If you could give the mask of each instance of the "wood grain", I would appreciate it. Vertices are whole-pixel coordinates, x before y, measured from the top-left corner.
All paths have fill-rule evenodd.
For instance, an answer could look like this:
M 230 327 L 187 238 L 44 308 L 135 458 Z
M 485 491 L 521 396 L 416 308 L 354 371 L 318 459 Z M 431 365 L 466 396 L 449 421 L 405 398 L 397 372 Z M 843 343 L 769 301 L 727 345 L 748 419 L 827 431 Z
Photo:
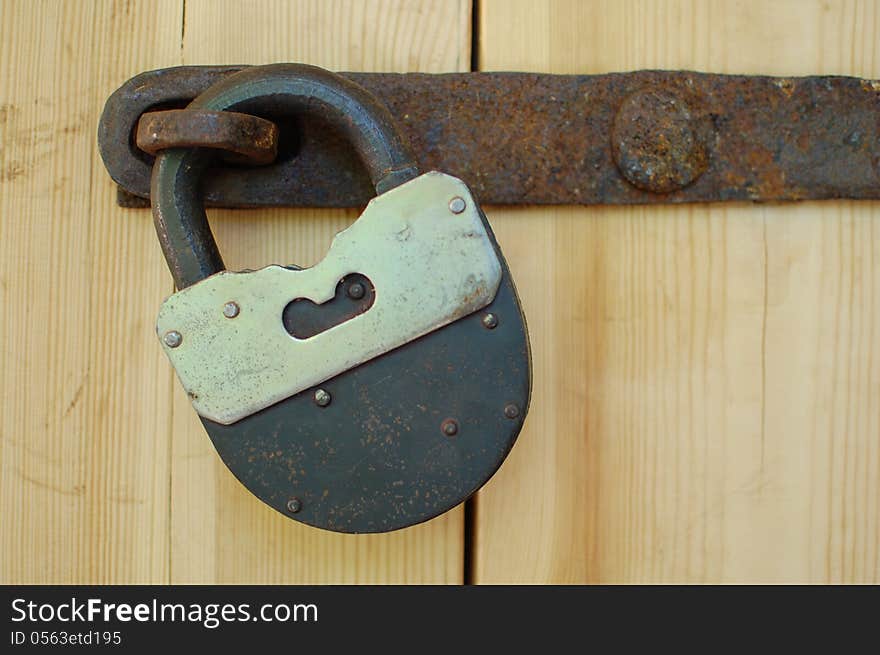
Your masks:
M 2 414 L 0 418 L 0 582 L 66 583 L 187 582 L 460 582 L 463 568 L 463 516 L 458 510 L 430 524 L 392 535 L 360 538 L 333 535 L 295 525 L 266 508 L 243 490 L 218 460 L 156 344 L 152 331 L 158 304 L 173 288 L 147 212 L 117 209 L 114 188 L 96 152 L 95 130 L 105 98 L 123 81 L 143 70 L 185 63 L 304 61 L 329 67 L 371 70 L 460 70 L 469 64 L 470 6 L 466 1 L 200 3 L 190 1 L 65 3 L 2 0 L 4 39 L 0 40 L 0 258 Z M 230 267 L 261 266 L 275 261 L 308 264 L 320 259 L 333 234 L 356 218 L 354 212 L 216 212 L 217 233 Z
M 880 366 L 876 345 L 880 336 L 878 204 L 835 202 L 788 205 L 726 205 L 653 208 L 600 208 L 488 209 L 524 300 L 534 348 L 535 393 L 526 428 L 508 461 L 477 501 L 473 577 L 476 582 L 880 582 Z M 531 70 L 563 73 L 616 71 L 641 68 L 689 68 L 716 72 L 880 76 L 880 6 L 877 2 L 565 1 L 548 2 L 485 0 L 480 3 L 479 62 L 484 70 Z
M 86 583 L 162 582 L 168 579 L 171 374 L 156 347 L 151 328 L 158 301 L 170 288 L 149 217 L 120 211 L 96 149 L 95 132 L 105 97 L 136 70 L 179 63 L 180 3 L 66 3 L 3 0 L 0 7 L 4 38 L 0 42 L 0 308 L 0 374 L 2 381 L 0 425 L 0 583 Z
M 239 484 L 220 461 L 183 393 L 175 384 L 172 474 L 172 582 L 327 583 L 441 583 L 462 581 L 464 550 L 463 513 L 460 508 L 428 523 L 392 534 L 351 536 L 328 533 L 294 523 L 257 501 Z M 466 70 L 470 62 L 470 3 L 417 1 L 372 2 L 336 1 L 243 3 L 239 1 L 187 1 L 182 55 L 185 64 L 266 63 L 277 61 L 302 61 L 335 70 L 444 71 Z M 355 220 L 356 211 L 270 210 L 211 212 L 211 221 L 229 269 L 256 268 L 272 263 L 310 265 L 322 258 L 334 234 Z

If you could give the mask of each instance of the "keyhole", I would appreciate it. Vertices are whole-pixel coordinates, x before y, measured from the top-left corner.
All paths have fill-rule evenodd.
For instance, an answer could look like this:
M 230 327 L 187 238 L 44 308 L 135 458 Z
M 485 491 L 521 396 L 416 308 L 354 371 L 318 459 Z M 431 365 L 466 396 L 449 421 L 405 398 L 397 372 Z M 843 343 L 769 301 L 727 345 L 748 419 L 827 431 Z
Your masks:
M 337 284 L 333 299 L 319 305 L 306 298 L 297 298 L 287 304 L 282 315 L 283 324 L 288 333 L 299 339 L 307 339 L 366 312 L 372 305 L 375 299 L 375 290 L 372 283 L 366 276 L 359 274 L 349 274 Z

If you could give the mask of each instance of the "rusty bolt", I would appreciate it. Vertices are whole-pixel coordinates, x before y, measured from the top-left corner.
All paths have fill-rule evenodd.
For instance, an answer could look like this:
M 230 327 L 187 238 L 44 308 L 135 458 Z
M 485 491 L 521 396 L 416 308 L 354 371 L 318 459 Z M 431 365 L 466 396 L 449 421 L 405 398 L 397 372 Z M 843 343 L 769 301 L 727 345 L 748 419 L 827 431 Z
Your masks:
M 182 341 L 182 335 L 178 331 L 173 330 L 166 332 L 163 338 L 166 345 L 170 348 L 176 348 L 181 345 Z
M 226 302 L 223 308 L 223 312 L 224 316 L 231 319 L 237 317 L 240 312 L 240 308 L 238 304 L 234 301 Z
M 504 407 L 504 415 L 509 419 L 514 419 L 518 417 L 520 413 L 519 407 L 511 402 Z
M 708 167 L 708 160 L 706 138 L 709 129 L 707 121 L 698 117 L 691 106 L 678 94 L 669 89 L 653 88 L 634 93 L 625 100 L 614 118 L 612 129 L 612 153 L 616 164 L 622 175 L 632 184 L 641 189 L 657 193 L 667 193 L 681 189 L 695 181 Z
M 452 213 L 457 214 L 461 214 L 465 210 L 466 206 L 465 200 L 462 198 L 457 196 L 452 198 L 449 202 L 449 208 Z
M 365 290 L 363 284 L 357 282 L 352 284 L 348 288 L 347 293 L 350 298 L 357 300 L 363 298 L 365 294 Z
M 291 498 L 286 505 L 287 510 L 291 513 L 298 513 L 302 508 L 302 503 L 300 499 L 296 498 Z
M 320 407 L 327 407 L 331 402 L 332 398 L 329 392 L 323 389 L 317 389 L 314 393 L 314 402 Z
M 491 330 L 498 326 L 498 320 L 496 315 L 492 313 L 488 313 L 483 316 L 481 323 L 484 327 Z
M 447 419 L 442 422 L 441 426 L 441 430 L 445 435 L 450 437 L 455 436 L 458 432 L 459 427 L 457 422 L 453 419 Z

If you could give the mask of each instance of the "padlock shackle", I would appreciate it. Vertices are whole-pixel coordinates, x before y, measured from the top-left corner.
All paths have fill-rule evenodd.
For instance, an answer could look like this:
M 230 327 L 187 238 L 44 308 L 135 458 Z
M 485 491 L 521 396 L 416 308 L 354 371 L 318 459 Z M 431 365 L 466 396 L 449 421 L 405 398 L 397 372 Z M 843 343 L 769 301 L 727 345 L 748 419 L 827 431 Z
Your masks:
M 272 64 L 245 69 L 222 80 L 194 99 L 189 108 L 275 115 L 286 113 L 307 113 L 321 117 L 338 129 L 351 141 L 365 166 L 378 195 L 417 176 L 418 170 L 409 143 L 396 126 L 392 115 L 383 104 L 361 86 L 343 77 L 317 67 L 300 64 Z M 168 265 L 178 289 L 187 287 L 225 268 L 207 219 L 199 181 L 215 155 L 211 150 L 192 148 L 176 148 L 162 151 L 156 158 L 151 177 L 151 196 L 155 227 Z

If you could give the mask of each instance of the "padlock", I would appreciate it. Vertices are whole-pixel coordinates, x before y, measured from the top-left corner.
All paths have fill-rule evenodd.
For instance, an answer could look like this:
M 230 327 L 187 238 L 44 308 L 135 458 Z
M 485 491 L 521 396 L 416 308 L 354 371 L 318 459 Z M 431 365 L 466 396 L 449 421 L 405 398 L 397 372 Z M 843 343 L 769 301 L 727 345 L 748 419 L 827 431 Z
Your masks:
M 306 65 L 278 64 L 245 69 L 218 82 L 189 104 L 190 109 L 243 112 L 267 118 L 306 112 L 315 113 L 351 140 L 378 193 L 352 225 L 335 236 L 324 259 L 310 268 L 274 265 L 254 271 L 226 272 L 207 220 L 198 182 L 213 158 L 205 148 L 174 148 L 160 152 L 153 167 L 151 197 L 157 233 L 178 291 L 164 301 L 157 322 L 157 335 L 219 455 L 238 480 L 261 500 L 286 516 L 310 525 L 339 532 L 386 532 L 425 521 L 455 507 L 481 487 L 498 469 L 518 436 L 530 404 L 531 367 L 527 328 L 510 272 L 483 212 L 463 181 L 439 172 L 418 173 L 410 148 L 387 109 L 362 87 L 336 74 Z

